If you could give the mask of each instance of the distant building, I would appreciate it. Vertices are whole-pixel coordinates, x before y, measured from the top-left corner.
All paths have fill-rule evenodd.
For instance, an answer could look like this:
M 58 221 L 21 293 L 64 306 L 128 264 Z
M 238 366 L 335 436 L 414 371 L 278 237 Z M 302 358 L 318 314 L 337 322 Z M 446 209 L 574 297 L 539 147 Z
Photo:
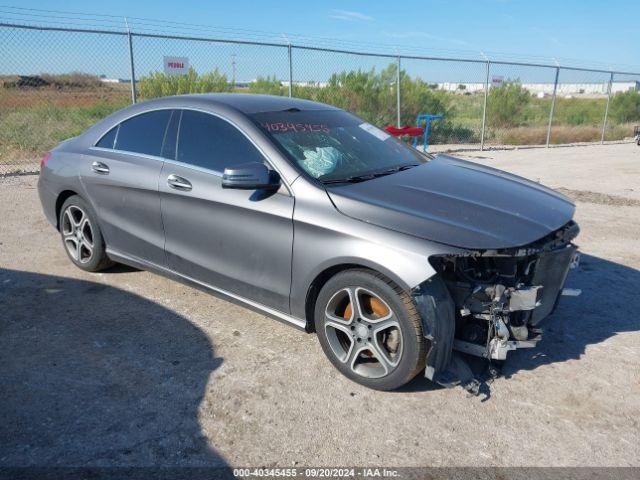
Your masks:
M 567 95 L 606 95 L 608 90 L 608 82 L 600 82 L 596 83 L 558 83 L 557 94 L 562 96 Z M 466 83 L 443 82 L 437 84 L 437 88 L 442 90 L 462 93 L 467 92 L 472 93 L 484 90 L 484 82 Z M 534 95 L 553 95 L 554 85 L 552 82 L 546 83 L 526 83 L 522 82 L 522 87 Z M 640 92 L 640 81 L 625 81 L 615 82 L 612 83 L 612 93 L 616 93 L 632 91 Z
M 329 86 L 328 82 L 300 81 L 293 81 L 293 85 L 295 86 L 304 87 L 316 87 L 323 88 Z M 281 85 L 285 87 L 288 87 L 290 82 L 288 81 L 281 81 Z
M 130 79 L 112 78 L 100 77 L 100 81 L 106 83 L 130 83 Z

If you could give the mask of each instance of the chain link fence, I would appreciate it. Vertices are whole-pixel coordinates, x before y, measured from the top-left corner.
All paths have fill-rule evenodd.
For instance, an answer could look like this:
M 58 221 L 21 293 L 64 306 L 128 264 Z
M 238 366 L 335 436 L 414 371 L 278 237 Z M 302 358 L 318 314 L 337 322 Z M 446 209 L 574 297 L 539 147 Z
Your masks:
M 482 133 L 486 66 L 484 62 L 470 61 L 412 58 L 401 58 L 401 121 L 403 125 L 416 123 L 425 124 L 416 120 L 419 114 L 443 115 L 442 119 L 433 119 L 428 140 L 431 146 L 442 150 L 451 149 L 479 148 L 482 137 Z
M 335 51 L 296 47 L 292 47 L 292 64 L 293 96 L 333 105 L 355 113 L 371 123 L 383 127 L 390 123 L 395 124 L 397 120 L 397 58 L 390 56 L 374 55 L 364 55 Z
M 132 102 L 167 95 L 200 92 L 246 92 L 298 97 L 331 104 L 352 112 L 382 128 L 388 125 L 427 125 L 420 115 L 437 115 L 430 123 L 428 142 L 430 150 L 453 150 L 631 140 L 640 118 L 640 74 L 510 62 L 365 53 L 297 45 L 143 33 L 0 23 L 0 174 L 37 172 L 40 156 L 66 138 L 75 136 L 100 119 Z M 165 57 L 184 59 L 189 64 L 183 75 L 165 74 Z

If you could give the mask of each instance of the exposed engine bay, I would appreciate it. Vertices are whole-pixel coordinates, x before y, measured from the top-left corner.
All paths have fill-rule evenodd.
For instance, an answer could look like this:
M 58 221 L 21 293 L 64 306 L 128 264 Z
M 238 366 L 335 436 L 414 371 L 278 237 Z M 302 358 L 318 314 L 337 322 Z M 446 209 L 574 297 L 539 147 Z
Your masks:
M 579 259 L 576 246 L 572 242 L 579 232 L 579 226 L 573 220 L 560 229 L 532 244 L 520 248 L 489 251 L 471 251 L 456 255 L 433 256 L 431 261 L 438 274 L 413 293 L 422 315 L 426 337 L 431 340 L 439 337 L 438 345 L 433 342 L 427 356 L 426 376 L 444 385 L 469 383 L 469 375 L 461 361 L 451 350 L 458 351 L 492 360 L 505 360 L 509 351 L 521 348 L 533 348 L 541 338 L 542 331 L 538 326 L 541 321 L 553 312 L 562 294 L 577 295 L 578 291 L 563 288 L 568 271 Z M 445 322 L 453 323 L 452 329 Z

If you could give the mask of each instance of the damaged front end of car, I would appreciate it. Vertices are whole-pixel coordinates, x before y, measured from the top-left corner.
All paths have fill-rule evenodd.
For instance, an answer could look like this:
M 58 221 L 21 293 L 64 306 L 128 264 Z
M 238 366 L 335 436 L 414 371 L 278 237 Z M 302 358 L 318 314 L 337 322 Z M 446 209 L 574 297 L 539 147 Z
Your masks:
M 425 376 L 444 386 L 460 385 L 477 394 L 480 384 L 459 352 L 495 361 L 506 360 L 508 352 L 521 348 L 534 348 L 541 338 L 539 323 L 553 312 L 562 293 L 568 270 L 578 263 L 578 248 L 572 242 L 579 233 L 579 227 L 573 220 L 566 225 L 537 241 L 522 247 L 496 250 L 468 250 L 463 253 L 436 255 L 429 260 L 437 273 L 412 291 L 413 297 L 422 318 L 424 334 L 429 343 L 427 354 Z M 564 290 L 574 295 L 579 292 Z

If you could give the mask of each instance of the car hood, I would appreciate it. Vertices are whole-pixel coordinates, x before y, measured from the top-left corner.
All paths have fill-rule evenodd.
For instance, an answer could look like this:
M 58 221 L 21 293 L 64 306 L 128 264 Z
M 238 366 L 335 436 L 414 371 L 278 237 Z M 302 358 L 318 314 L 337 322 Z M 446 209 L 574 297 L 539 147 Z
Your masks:
M 571 220 L 575 207 L 566 197 L 550 189 L 520 177 L 489 167 L 443 155 L 420 166 L 360 183 L 336 185 L 327 188 L 328 194 L 338 210 L 347 216 L 386 228 L 437 242 L 468 249 L 493 249 L 523 246 L 537 240 L 558 229 Z

